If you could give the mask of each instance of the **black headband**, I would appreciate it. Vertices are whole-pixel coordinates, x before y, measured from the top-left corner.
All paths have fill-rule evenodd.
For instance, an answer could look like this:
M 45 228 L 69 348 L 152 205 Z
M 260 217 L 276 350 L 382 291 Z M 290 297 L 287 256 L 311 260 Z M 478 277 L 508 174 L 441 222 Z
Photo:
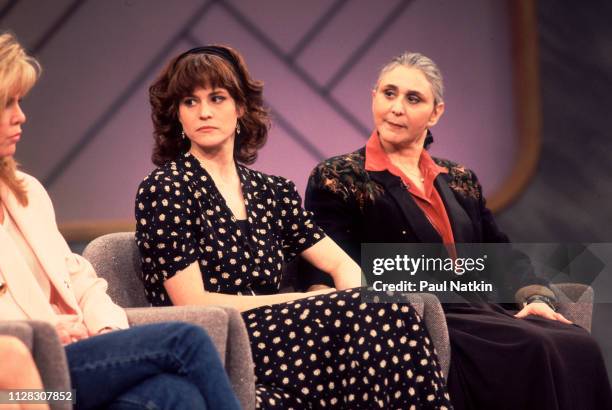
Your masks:
M 198 54 L 211 55 L 219 57 L 226 61 L 231 65 L 235 72 L 237 76 L 240 80 L 243 87 L 246 83 L 246 80 L 243 75 L 238 61 L 235 57 L 226 47 L 214 46 L 210 45 L 206 46 L 196 47 L 191 49 L 181 54 L 176 60 L 174 66 L 181 60 L 187 56 L 194 54 Z

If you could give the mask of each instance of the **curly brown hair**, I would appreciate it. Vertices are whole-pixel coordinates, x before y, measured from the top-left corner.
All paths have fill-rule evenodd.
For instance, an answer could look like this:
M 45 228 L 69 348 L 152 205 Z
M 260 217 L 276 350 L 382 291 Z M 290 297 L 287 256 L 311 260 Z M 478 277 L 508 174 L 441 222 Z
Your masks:
M 173 159 L 178 155 L 189 150 L 191 141 L 181 136 L 182 128 L 178 118 L 179 103 L 184 98 L 192 94 L 197 87 L 225 88 L 235 101 L 238 108 L 242 109 L 244 113 L 239 119 L 240 131 L 234 143 L 234 159 L 247 165 L 255 162 L 258 150 L 264 146 L 270 125 L 269 114 L 263 103 L 263 83 L 252 78 L 241 55 L 235 50 L 227 46 L 214 45 L 188 51 L 172 59 L 149 89 L 150 100 L 154 130 L 154 145 L 151 162 L 159 166 Z M 218 53 L 201 52 L 202 49 L 217 49 Z

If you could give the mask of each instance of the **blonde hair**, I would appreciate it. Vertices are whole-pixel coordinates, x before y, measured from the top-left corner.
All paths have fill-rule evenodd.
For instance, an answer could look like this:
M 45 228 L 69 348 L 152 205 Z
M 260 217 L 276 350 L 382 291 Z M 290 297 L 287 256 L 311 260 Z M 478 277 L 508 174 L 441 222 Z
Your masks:
M 25 50 L 17 41 L 14 35 L 10 33 L 4 33 L 0 35 L 0 113 L 5 109 L 10 99 L 17 95 L 22 96 L 26 94 L 36 82 L 42 69 L 36 59 L 26 54 Z M 18 179 L 16 174 L 17 168 L 17 162 L 11 157 L 0 158 L 0 181 L 6 184 L 15 195 L 20 203 L 24 206 L 28 204 L 27 194 L 22 180 Z

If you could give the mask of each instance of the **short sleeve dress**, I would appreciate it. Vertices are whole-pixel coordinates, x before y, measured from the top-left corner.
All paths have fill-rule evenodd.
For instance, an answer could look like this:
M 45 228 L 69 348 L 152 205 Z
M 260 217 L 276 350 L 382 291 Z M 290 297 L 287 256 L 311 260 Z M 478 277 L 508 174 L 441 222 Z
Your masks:
M 255 364 L 257 408 L 320 408 L 365 409 L 452 408 L 432 344 L 419 316 L 409 304 L 362 304 L 359 288 L 284 303 L 259 307 L 242 313 L 249 335 Z M 139 186 L 136 199 L 136 240 L 141 253 L 142 269 L 147 298 L 155 306 L 172 305 L 163 285 L 164 281 L 194 262 L 198 261 L 206 291 L 244 295 L 274 294 L 279 291 L 284 264 L 323 238 L 324 234 L 311 219 L 311 214 L 302 208 L 301 199 L 293 184 L 284 178 L 266 175 L 237 164 L 248 217 L 246 221 L 237 221 L 210 176 L 194 156 L 187 153 L 153 171 Z

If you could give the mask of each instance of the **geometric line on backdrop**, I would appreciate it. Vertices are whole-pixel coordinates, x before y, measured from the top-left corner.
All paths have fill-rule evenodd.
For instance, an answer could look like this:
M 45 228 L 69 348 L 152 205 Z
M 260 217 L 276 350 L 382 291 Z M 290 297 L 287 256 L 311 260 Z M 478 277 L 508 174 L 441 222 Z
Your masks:
M 76 0 L 70 5 L 69 5 L 59 17 L 51 26 L 40 38 L 37 43 L 33 46 L 31 50 L 33 55 L 39 54 L 42 50 L 52 39 L 60 30 L 64 24 L 66 24 L 73 14 L 84 4 L 86 0 Z
M 371 130 L 367 127 L 341 104 L 337 101 L 304 70 L 293 61 L 287 57 L 284 53 L 269 37 L 232 5 L 226 1 L 220 0 L 219 4 L 223 6 L 243 27 L 278 59 L 282 62 L 290 69 L 310 88 L 324 100 L 335 112 L 355 129 L 365 138 L 369 135 Z
M 325 154 L 319 150 L 317 146 L 315 145 L 305 136 L 288 120 L 278 111 L 268 104 L 270 108 L 274 125 L 277 124 L 282 128 L 305 150 L 317 161 L 325 160 Z
M 210 0 L 193 15 L 176 34 L 135 78 L 121 94 L 105 111 L 52 169 L 43 182 L 48 189 L 95 138 L 109 121 L 118 113 L 123 106 L 149 76 L 163 61 L 175 45 L 182 40 L 190 41 L 194 46 L 200 44 L 189 30 L 209 11 L 212 5 L 219 4 L 243 27 L 278 59 L 286 65 L 302 82 L 327 103 L 327 105 L 357 131 L 362 137 L 367 138 L 370 132 L 369 128 L 365 125 L 332 96 L 331 91 L 390 27 L 407 6 L 410 0 L 402 0 L 354 51 L 335 74 L 326 86 L 322 86 L 305 70 L 294 61 L 297 57 L 333 19 L 346 3 L 346 0 L 338 0 L 319 18 L 300 40 L 291 52 L 287 54 L 259 28 L 230 3 L 222 0 Z M 273 115 L 290 137 L 317 160 L 324 160 L 324 154 L 312 143 L 285 117 L 273 110 Z M 83 0 L 76 0 L 60 17 L 48 32 L 50 36 L 54 35 L 59 29 L 82 4 Z M 39 50 L 49 41 L 43 36 L 37 45 Z
M 0 11 L 0 21 L 10 13 L 14 7 L 15 6 L 17 5 L 18 1 L 19 0 L 10 0 L 5 5 Z
M 340 68 L 332 77 L 326 85 L 327 92 L 329 92 L 335 88 L 338 84 L 352 69 L 387 30 L 403 12 L 409 4 L 410 0 L 404 0 L 399 3 L 385 18 L 374 31 L 370 33 L 363 43 L 359 45 Z
M 338 0 L 319 18 L 307 32 L 297 43 L 289 53 L 287 57 L 290 60 L 295 61 L 304 49 L 310 45 L 313 40 L 317 37 L 322 30 L 326 27 L 348 2 L 348 0 Z
M 105 126 L 119 111 L 127 102 L 132 95 L 139 89 L 147 78 L 158 69 L 159 65 L 165 61 L 172 50 L 185 36 L 188 30 L 209 11 L 210 7 L 214 4 L 214 0 L 211 0 L 198 9 L 186 23 L 162 48 L 160 52 L 154 57 L 117 98 L 113 101 L 105 111 L 87 130 L 84 134 L 72 147 L 67 154 L 63 155 L 43 181 L 43 183 L 48 189 L 59 177 L 75 160 L 78 156 L 95 138 Z

